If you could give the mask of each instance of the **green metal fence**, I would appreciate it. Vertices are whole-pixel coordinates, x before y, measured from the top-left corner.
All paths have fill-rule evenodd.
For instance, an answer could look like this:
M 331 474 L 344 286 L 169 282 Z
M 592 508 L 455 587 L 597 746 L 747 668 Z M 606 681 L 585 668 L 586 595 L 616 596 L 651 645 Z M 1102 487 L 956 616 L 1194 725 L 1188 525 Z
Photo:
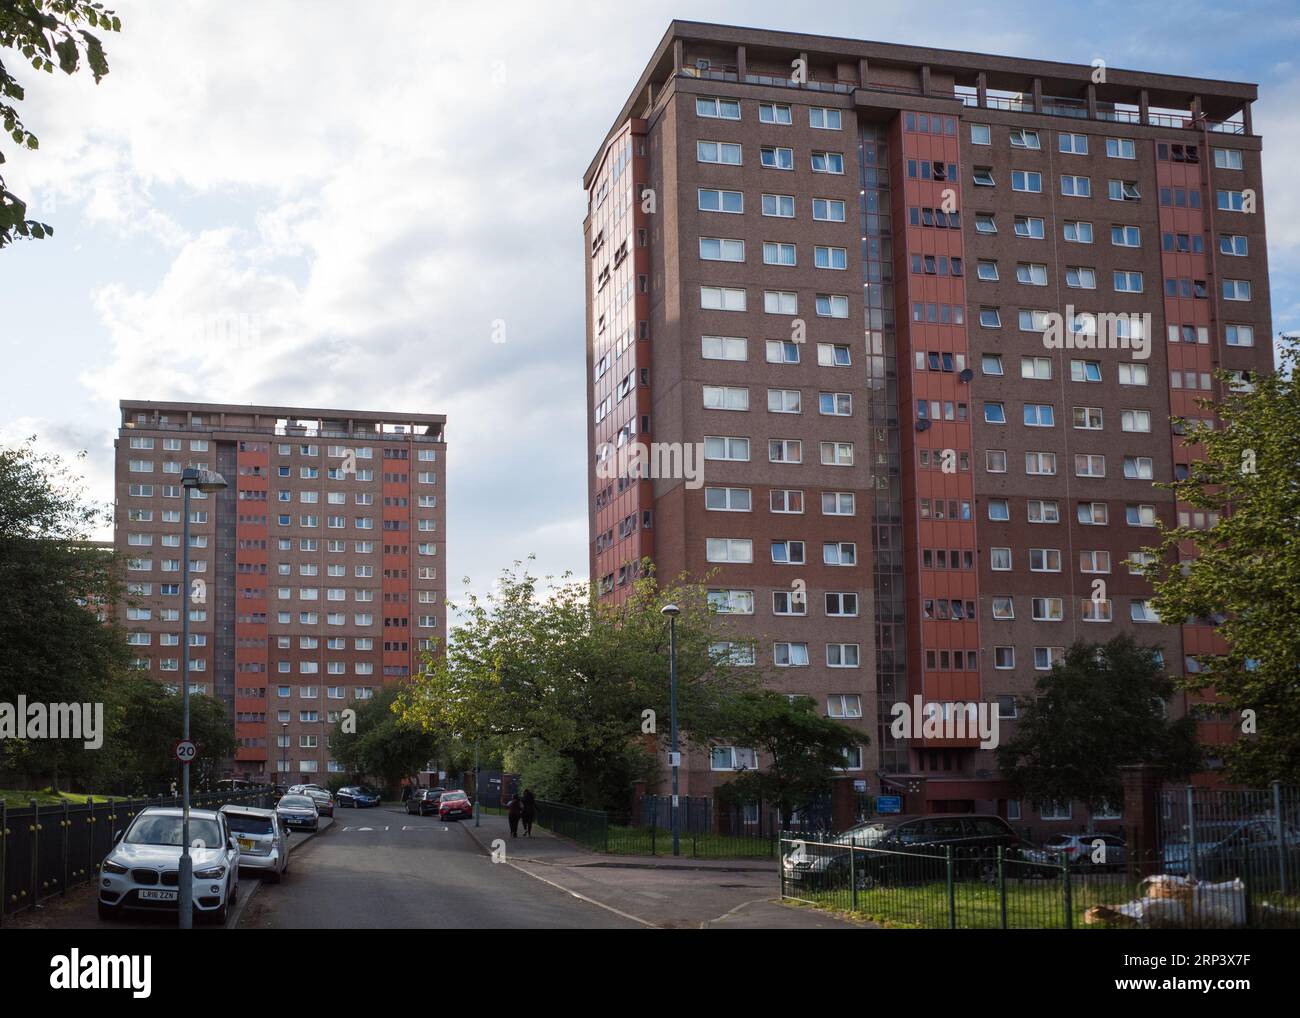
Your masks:
M 672 828 L 658 824 L 652 817 L 651 822 L 636 824 L 631 814 L 615 814 L 538 799 L 536 821 L 539 826 L 574 841 L 587 848 L 607 854 L 663 856 L 673 854 Z M 680 856 L 692 858 L 775 858 L 777 853 L 777 837 L 775 832 L 756 834 L 681 829 L 679 833 Z
M 69 888 L 93 880 L 103 859 L 111 849 L 116 835 L 145 807 L 181 807 L 181 798 L 172 796 L 90 799 L 84 804 L 41 805 L 33 798 L 26 805 L 14 808 L 5 800 L 0 800 L 0 924 L 5 915 L 24 911 L 55 895 L 65 894 Z M 268 786 L 229 791 L 198 791 L 191 796 L 192 809 L 213 809 L 232 803 L 270 808 L 279 797 L 279 792 Z
M 1236 866 L 1215 882 L 1187 882 L 1181 876 L 1160 875 L 1162 859 L 1127 858 L 1116 866 L 1025 857 L 1018 849 L 916 845 L 902 851 L 869 848 L 839 840 L 814 840 L 786 835 L 780 839 L 781 898 L 847 911 L 892 926 L 924 928 L 1151 928 L 1300 927 L 1300 901 L 1271 876 L 1277 869 L 1258 865 L 1244 846 Z

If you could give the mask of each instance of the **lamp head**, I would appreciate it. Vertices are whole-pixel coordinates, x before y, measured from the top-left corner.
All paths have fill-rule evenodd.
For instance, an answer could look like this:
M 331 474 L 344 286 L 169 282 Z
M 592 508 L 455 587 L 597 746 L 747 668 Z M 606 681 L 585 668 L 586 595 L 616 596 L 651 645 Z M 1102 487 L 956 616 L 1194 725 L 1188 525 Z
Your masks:
M 191 467 L 186 467 L 182 475 L 182 486 L 188 488 L 210 493 L 225 489 L 228 485 L 223 476 L 217 472 Z
M 671 619 L 675 619 L 680 613 L 680 608 L 675 604 L 670 603 L 661 608 L 661 614 Z

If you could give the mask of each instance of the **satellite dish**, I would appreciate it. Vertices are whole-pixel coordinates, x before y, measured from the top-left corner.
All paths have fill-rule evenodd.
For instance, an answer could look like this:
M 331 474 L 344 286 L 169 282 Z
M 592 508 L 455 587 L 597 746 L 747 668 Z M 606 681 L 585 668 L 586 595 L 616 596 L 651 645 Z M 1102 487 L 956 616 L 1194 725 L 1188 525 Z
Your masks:
M 917 421 L 916 426 L 916 431 L 921 432 L 927 431 L 931 426 L 931 421 L 927 419 L 922 419 Z
M 960 381 L 964 383 L 968 383 L 972 381 L 973 377 L 973 371 L 969 368 L 965 368 L 958 375 Z

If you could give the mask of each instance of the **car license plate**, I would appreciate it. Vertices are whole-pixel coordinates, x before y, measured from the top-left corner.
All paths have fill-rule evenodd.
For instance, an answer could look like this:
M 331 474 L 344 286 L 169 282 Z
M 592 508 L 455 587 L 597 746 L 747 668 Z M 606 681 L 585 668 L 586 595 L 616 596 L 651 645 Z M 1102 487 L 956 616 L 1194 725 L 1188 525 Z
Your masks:
M 252 851 L 254 848 L 254 843 L 252 839 L 240 838 L 236 841 L 241 851 Z
M 142 889 L 138 893 L 140 900 L 161 901 L 173 901 L 177 899 L 177 891 L 169 890 Z

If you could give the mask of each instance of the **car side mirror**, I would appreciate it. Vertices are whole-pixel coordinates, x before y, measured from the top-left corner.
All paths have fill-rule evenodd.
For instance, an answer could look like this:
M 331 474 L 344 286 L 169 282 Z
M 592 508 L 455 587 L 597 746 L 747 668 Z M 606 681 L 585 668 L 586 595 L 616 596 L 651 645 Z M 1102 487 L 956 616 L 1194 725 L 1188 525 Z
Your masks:
M 121 841 L 125 833 L 125 827 L 116 831 L 113 837 L 113 842 L 115 845 Z

